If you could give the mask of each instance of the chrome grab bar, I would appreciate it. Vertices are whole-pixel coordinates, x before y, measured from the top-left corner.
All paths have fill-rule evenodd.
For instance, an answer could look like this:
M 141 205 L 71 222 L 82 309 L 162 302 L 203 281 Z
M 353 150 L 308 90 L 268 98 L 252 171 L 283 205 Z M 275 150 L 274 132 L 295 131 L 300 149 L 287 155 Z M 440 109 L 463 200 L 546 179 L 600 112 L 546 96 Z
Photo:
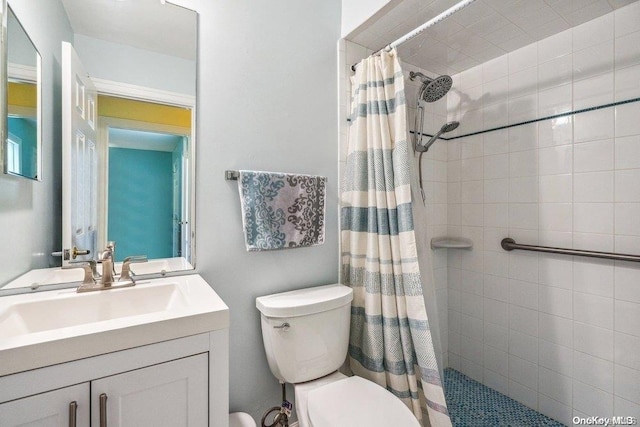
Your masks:
M 640 255 L 624 254 L 615 253 L 583 250 L 531 245 L 520 244 L 516 243 L 514 239 L 510 238 L 504 238 L 501 242 L 502 248 L 507 251 L 511 251 L 515 249 L 520 250 L 525 250 L 539 252 L 589 257 L 622 261 L 636 262 L 640 262 Z

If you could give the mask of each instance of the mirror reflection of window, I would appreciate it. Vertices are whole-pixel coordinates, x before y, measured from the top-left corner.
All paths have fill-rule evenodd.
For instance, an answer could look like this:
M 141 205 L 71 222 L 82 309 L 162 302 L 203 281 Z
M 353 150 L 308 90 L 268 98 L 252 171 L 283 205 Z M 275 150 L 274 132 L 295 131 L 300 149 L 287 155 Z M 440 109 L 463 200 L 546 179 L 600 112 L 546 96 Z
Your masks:
M 20 174 L 21 172 L 21 140 L 14 135 L 10 133 L 7 143 L 7 169 L 9 173 Z

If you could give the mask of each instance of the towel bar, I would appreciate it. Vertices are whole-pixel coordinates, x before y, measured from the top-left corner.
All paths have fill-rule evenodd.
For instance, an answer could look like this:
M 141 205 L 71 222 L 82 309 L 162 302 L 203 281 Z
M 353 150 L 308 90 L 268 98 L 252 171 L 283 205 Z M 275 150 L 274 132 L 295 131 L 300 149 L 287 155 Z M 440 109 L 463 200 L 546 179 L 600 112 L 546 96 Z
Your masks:
M 235 170 L 226 170 L 225 173 L 225 180 L 238 180 L 239 178 L 239 171 Z

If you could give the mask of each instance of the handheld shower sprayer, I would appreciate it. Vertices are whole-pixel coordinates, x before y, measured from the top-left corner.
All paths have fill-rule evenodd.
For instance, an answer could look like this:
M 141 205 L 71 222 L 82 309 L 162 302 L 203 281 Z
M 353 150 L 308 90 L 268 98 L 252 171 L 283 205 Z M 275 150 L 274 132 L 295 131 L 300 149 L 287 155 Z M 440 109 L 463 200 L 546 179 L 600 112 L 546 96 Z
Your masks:
M 424 144 L 420 143 L 422 142 L 417 143 L 415 148 L 417 152 L 426 152 L 444 132 L 445 133 L 455 130 L 460 124 L 458 121 L 453 121 L 447 123 L 441 127 L 441 129 Z
M 415 151 L 420 153 L 418 161 L 418 167 L 419 185 L 423 203 L 426 203 L 426 197 L 424 191 L 422 177 L 422 155 L 427 152 L 430 146 L 434 144 L 437 139 L 444 133 L 452 131 L 456 129 L 461 124 L 457 121 L 453 121 L 444 124 L 438 132 L 433 136 L 432 136 L 426 144 L 418 143 L 415 144 Z

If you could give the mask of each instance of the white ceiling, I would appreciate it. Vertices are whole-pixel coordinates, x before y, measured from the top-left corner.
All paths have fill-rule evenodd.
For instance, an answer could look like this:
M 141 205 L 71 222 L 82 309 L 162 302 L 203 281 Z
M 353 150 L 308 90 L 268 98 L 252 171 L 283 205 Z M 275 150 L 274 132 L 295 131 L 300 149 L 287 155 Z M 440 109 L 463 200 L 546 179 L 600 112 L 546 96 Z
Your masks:
M 451 74 L 459 72 L 608 13 L 637 0 L 476 0 L 475 2 L 435 25 L 398 48 L 403 61 L 439 74 Z M 460 0 L 401 0 L 386 14 L 373 18 L 349 35 L 347 39 L 373 50 L 380 49 L 456 4 Z
M 197 26 L 197 15 L 194 11 L 168 3 L 163 5 L 160 0 L 62 0 L 72 27 L 75 33 L 116 43 L 125 44 L 143 49 L 191 60 L 196 60 Z

